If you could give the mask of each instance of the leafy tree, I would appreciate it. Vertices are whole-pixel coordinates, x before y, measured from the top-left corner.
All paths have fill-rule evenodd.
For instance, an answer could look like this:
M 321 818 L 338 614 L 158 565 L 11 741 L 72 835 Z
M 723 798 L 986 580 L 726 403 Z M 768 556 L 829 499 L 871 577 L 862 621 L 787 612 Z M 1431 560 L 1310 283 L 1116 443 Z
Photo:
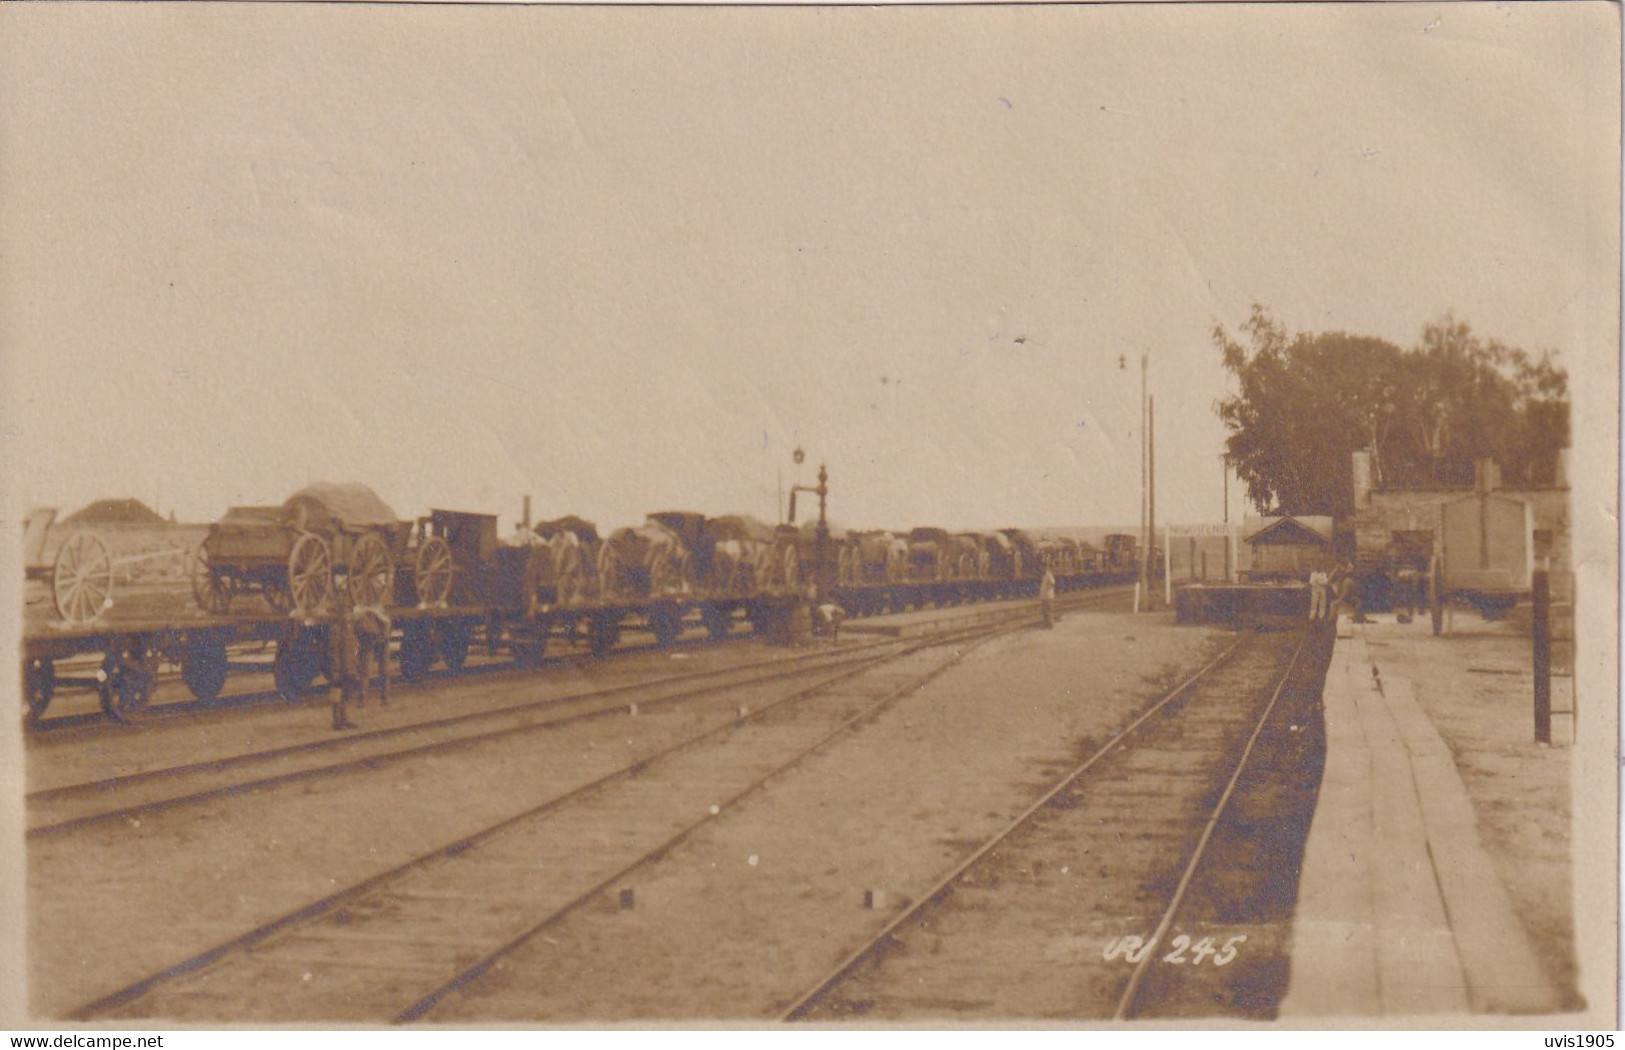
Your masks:
M 1540 484 L 1552 481 L 1558 451 L 1568 439 L 1567 377 L 1547 353 L 1536 359 L 1519 349 L 1477 338 L 1466 324 L 1448 315 L 1424 327 L 1418 346 L 1405 350 L 1379 338 L 1338 332 L 1290 333 L 1257 304 L 1236 338 L 1217 325 L 1212 333 L 1227 369 L 1236 377 L 1240 391 L 1217 402 L 1216 410 L 1230 432 L 1226 451 L 1256 507 L 1277 513 L 1345 515 L 1352 511 L 1351 453 L 1369 449 L 1375 486 L 1469 485 L 1475 460 L 1485 454 L 1498 459 L 1507 483 Z

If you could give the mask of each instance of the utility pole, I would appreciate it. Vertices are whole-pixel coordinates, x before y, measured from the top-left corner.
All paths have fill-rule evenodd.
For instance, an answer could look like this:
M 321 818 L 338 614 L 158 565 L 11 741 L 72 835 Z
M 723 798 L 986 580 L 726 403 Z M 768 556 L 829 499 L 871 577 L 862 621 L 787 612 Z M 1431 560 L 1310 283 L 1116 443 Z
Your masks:
M 1148 564 L 1150 556 L 1150 547 L 1148 523 L 1148 449 L 1147 430 L 1148 412 L 1147 407 L 1148 355 L 1141 353 L 1142 375 L 1141 422 L 1141 476 L 1142 486 L 1141 499 L 1139 577 L 1139 592 L 1143 608 L 1148 607 L 1149 599 L 1149 585 Z
M 1225 526 L 1225 531 L 1223 539 L 1224 551 L 1224 574 L 1223 579 L 1227 584 L 1231 579 L 1229 515 L 1228 481 L 1229 475 L 1228 458 L 1227 454 L 1222 454 L 1221 459 L 1224 483 L 1223 487 L 1224 491 L 1223 522 Z
M 1155 454 L 1154 435 L 1155 413 L 1154 395 L 1149 395 L 1148 402 L 1147 446 L 1148 450 L 1148 531 L 1153 551 L 1148 552 L 1148 561 L 1154 570 L 1155 563 L 1152 557 L 1155 541 Z M 1151 609 L 1150 591 L 1147 591 L 1147 609 Z

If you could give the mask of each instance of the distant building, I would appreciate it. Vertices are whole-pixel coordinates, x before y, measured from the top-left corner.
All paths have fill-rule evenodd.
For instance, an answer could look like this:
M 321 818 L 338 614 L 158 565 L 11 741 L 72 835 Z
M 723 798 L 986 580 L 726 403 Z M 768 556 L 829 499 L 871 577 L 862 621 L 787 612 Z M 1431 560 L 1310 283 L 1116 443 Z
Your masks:
M 1333 559 L 1333 518 L 1326 516 L 1277 517 L 1249 518 L 1244 526 L 1242 538 L 1252 556 L 1246 574 L 1249 579 L 1305 579 L 1313 569 L 1330 567 Z

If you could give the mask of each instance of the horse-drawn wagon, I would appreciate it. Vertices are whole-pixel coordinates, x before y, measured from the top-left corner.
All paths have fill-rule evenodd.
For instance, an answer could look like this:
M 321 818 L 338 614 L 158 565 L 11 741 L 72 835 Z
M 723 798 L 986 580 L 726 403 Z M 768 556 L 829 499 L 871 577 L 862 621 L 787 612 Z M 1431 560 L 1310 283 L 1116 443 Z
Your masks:
M 326 608 L 340 587 L 356 606 L 444 606 L 452 590 L 454 562 L 447 541 L 429 531 L 427 519 L 416 524 L 402 520 L 367 487 L 359 484 L 313 484 L 297 492 L 279 507 L 234 507 L 210 529 L 196 556 L 192 577 L 194 598 L 209 613 L 226 614 L 239 594 L 256 593 L 273 612 L 312 615 Z

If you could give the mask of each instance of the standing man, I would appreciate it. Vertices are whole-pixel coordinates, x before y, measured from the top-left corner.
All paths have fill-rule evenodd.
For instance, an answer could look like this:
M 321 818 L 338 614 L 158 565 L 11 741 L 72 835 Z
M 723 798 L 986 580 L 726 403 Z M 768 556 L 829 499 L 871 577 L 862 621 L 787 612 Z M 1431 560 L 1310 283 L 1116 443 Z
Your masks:
M 1047 566 L 1040 583 L 1039 596 L 1042 615 L 1045 628 L 1053 628 L 1054 622 L 1055 577 Z
M 1328 575 L 1323 567 L 1316 567 L 1309 575 L 1310 601 L 1309 620 L 1319 620 L 1327 617 L 1327 590 L 1329 579 Z
M 361 670 L 360 644 L 353 609 L 348 598 L 341 587 L 335 597 L 336 612 L 334 620 L 329 629 L 329 696 L 332 709 L 332 727 L 334 731 L 357 728 L 348 718 L 348 704 L 359 690 Z

